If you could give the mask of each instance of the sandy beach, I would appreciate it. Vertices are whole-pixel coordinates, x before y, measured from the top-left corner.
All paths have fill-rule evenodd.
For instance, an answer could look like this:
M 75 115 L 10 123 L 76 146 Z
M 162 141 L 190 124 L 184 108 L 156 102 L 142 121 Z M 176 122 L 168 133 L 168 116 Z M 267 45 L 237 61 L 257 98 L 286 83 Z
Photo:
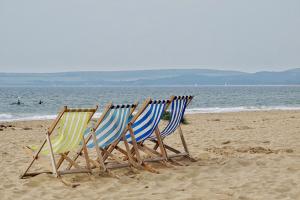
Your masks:
M 141 170 L 134 172 L 128 169 L 117 170 L 113 172 L 118 175 L 119 179 L 95 173 L 91 175 L 84 174 L 68 175 L 63 177 L 69 181 L 81 184 L 77 188 L 71 188 L 66 186 L 49 174 L 44 174 L 28 179 L 19 179 L 20 174 L 29 162 L 29 156 L 23 152 L 22 146 L 33 144 L 39 144 L 45 137 L 44 133 L 51 121 L 2 122 L 0 129 L 1 180 L 0 185 L 0 200 L 33 199 L 71 199 L 75 200 L 84 199 L 189 199 L 239 199 L 243 200 L 250 199 L 300 199 L 300 111 L 259 111 L 251 112 L 185 115 L 189 124 L 182 126 L 191 154 L 198 162 L 191 162 L 183 158 L 177 161 L 188 166 L 177 166 L 167 167 L 159 165 L 154 166 L 161 173 L 155 174 Z M 168 139 L 169 144 L 180 148 L 179 136 L 175 134 Z

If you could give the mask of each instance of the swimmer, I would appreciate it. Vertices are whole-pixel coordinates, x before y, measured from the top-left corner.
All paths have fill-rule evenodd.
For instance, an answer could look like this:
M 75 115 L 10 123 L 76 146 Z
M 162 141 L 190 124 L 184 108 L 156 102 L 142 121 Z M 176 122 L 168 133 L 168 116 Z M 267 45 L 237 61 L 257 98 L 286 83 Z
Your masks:
M 17 102 L 14 102 L 10 104 L 13 105 L 20 105 L 24 103 L 21 103 L 20 98 L 19 96 Z

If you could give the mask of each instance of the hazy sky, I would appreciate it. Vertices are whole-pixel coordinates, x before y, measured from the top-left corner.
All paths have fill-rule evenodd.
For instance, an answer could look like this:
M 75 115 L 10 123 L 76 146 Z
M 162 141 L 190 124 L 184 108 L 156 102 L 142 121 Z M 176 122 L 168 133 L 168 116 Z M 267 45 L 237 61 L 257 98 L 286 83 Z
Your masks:
M 282 70 L 296 67 L 300 67 L 300 0 L 113 0 L 107 1 L 93 0 L 18 0 L 0 0 L 0 72 L 43 72 L 89 70 L 116 70 L 139 69 L 174 68 L 194 68 L 229 69 L 246 71 L 273 70 Z

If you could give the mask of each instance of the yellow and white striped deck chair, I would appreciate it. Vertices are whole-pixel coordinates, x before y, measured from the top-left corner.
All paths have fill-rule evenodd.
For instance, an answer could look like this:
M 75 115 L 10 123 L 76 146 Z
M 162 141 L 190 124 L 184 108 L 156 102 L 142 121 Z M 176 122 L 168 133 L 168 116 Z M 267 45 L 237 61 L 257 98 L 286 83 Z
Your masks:
M 84 151 L 84 155 L 86 160 L 86 168 L 80 168 L 78 164 L 74 163 L 68 156 L 69 152 L 76 150 L 81 145 L 85 146 L 83 134 L 90 120 L 96 111 L 98 107 L 91 109 L 69 109 L 65 106 L 46 133 L 46 138 L 42 144 L 40 148 L 34 147 L 26 147 L 32 150 L 34 154 L 33 159 L 28 166 L 25 171 L 21 176 L 21 178 L 28 176 L 32 176 L 37 175 L 41 173 L 53 173 L 54 176 L 58 177 L 63 174 L 71 173 L 90 172 L 90 168 L 88 160 L 88 156 L 87 151 Z M 52 171 L 33 172 L 29 173 L 29 170 L 33 164 L 38 158 L 39 154 L 46 155 L 50 155 L 51 159 Z M 62 164 L 64 160 L 71 162 L 76 168 L 75 170 L 59 171 L 59 169 Z M 55 155 L 58 154 L 60 158 L 56 162 Z M 57 135 L 52 134 L 56 129 Z M 86 147 L 83 148 L 86 150 Z

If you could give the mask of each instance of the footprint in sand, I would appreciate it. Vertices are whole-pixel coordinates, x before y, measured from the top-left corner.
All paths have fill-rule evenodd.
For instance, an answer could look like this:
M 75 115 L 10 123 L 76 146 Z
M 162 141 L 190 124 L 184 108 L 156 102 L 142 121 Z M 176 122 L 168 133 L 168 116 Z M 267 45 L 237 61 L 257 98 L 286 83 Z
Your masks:
M 221 143 L 223 144 L 223 145 L 231 143 L 231 141 L 229 140 Z
M 256 165 L 259 166 L 266 166 L 266 162 L 261 160 L 257 160 L 259 161 L 256 161 Z
M 300 170 L 300 165 L 291 165 L 293 166 L 289 166 L 287 169 L 287 170 L 292 172 L 296 172 Z

